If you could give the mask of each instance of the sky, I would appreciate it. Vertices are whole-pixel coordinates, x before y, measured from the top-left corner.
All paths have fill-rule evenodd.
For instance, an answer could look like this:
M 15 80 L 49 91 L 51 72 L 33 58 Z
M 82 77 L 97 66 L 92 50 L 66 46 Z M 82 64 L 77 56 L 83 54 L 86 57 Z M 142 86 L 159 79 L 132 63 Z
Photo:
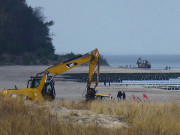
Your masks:
M 33 7 L 42 7 L 42 11 L 47 21 L 52 20 L 56 23 L 51 28 L 51 32 L 54 36 L 53 37 L 53 44 L 56 50 L 56 53 L 60 54 L 72 52 L 82 54 L 93 50 L 98 47 L 99 52 L 104 55 L 110 55 L 114 54 L 119 55 L 124 55 L 139 54 L 143 55 L 156 54 L 180 54 L 180 0 L 26 0 L 28 4 Z

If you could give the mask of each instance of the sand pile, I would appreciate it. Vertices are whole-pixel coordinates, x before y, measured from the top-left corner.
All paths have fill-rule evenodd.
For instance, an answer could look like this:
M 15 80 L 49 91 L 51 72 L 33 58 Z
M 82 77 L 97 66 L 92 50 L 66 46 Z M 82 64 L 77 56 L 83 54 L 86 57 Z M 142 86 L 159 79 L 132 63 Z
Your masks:
M 123 128 L 128 127 L 128 124 L 120 120 L 120 117 L 115 115 L 97 114 L 94 113 L 88 110 L 82 110 L 68 109 L 64 107 L 59 107 L 57 108 L 53 108 L 52 111 L 58 118 L 66 122 L 68 122 L 82 125 L 86 126 L 90 126 L 88 125 L 92 124 L 103 127 L 104 128 L 112 128 L 110 129 L 119 128 Z

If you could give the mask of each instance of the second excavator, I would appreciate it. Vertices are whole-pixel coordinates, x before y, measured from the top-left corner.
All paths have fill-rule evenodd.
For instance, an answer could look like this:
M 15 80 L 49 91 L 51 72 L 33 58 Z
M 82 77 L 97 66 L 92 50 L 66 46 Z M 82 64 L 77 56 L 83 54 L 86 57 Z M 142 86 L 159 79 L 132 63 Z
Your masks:
M 139 68 L 151 68 L 151 64 L 146 60 L 142 60 L 142 58 L 140 56 L 137 61 L 138 67 Z
M 30 100 L 39 99 L 47 99 L 51 100 L 55 99 L 56 94 L 55 91 L 54 84 L 54 80 L 55 76 L 56 76 L 63 73 L 63 72 L 67 71 L 84 63 L 89 62 L 89 70 L 88 79 L 85 97 L 87 101 L 88 100 L 92 100 L 94 99 L 96 95 L 96 91 L 95 88 L 97 87 L 99 79 L 100 59 L 100 55 L 98 50 L 96 47 L 96 49 L 90 52 L 83 55 L 79 55 L 78 57 L 72 59 L 58 64 L 48 68 L 44 71 L 40 73 L 38 73 L 35 77 L 31 77 L 29 81 L 28 80 L 27 88 L 23 88 L 19 89 L 15 88 L 16 89 L 4 89 L 1 91 L 3 95 L 8 95 L 15 96 L 19 95 L 24 97 L 27 99 L 32 99 Z M 95 82 L 94 79 L 95 73 L 97 76 Z

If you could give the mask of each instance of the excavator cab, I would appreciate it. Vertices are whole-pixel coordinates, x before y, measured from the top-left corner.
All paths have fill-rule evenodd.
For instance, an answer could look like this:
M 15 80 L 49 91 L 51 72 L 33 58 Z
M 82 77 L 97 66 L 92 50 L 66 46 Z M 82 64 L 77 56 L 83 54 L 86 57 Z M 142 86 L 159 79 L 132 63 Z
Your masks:
M 55 98 L 56 93 L 55 92 L 54 84 L 54 80 L 51 80 L 50 82 L 50 78 L 48 78 L 43 88 L 42 92 L 41 92 L 44 98 L 50 100 L 54 100 Z M 32 78 L 28 81 L 27 88 L 37 88 L 41 80 L 41 77 L 30 77 Z

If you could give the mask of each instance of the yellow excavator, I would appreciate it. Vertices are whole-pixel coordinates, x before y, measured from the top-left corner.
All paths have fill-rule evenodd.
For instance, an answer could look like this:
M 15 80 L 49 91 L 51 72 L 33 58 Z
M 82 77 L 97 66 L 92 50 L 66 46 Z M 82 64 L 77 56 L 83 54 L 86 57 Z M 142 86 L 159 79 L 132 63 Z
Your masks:
M 85 96 L 86 100 L 91 100 L 95 99 L 96 94 L 96 90 L 95 89 L 98 84 L 99 77 L 100 61 L 100 55 L 97 48 L 96 49 L 90 52 L 72 59 L 65 62 L 62 62 L 58 64 L 48 68 L 43 72 L 42 73 L 38 73 L 35 77 L 30 77 L 32 78 L 28 81 L 27 88 L 23 88 L 19 89 L 15 88 L 16 89 L 4 89 L 1 91 L 2 95 L 9 95 L 13 97 L 14 95 L 14 97 L 18 95 L 25 97 L 27 99 L 35 100 L 36 99 L 46 99 L 51 100 L 55 99 L 55 95 L 54 80 L 55 76 L 61 74 L 66 71 L 67 71 L 84 63 L 89 62 L 90 62 L 89 67 L 89 72 L 87 85 L 86 92 Z M 97 74 L 96 80 L 94 81 L 93 82 L 95 74 Z

